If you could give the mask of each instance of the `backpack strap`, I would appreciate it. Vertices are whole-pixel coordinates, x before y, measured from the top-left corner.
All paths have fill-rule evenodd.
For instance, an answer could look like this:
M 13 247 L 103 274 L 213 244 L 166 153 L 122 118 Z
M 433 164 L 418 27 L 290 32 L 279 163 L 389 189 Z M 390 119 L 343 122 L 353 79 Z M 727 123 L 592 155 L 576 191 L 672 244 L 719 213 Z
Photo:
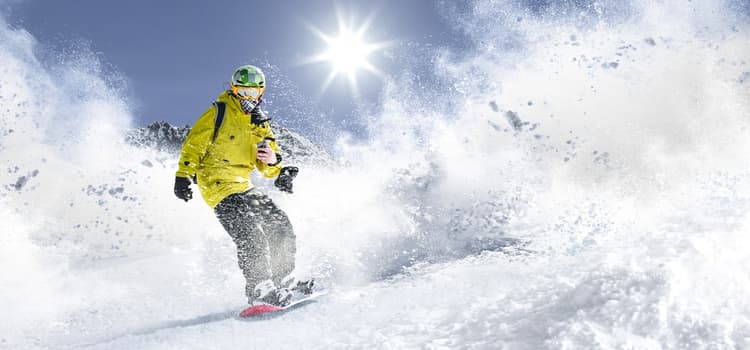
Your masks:
M 213 135 L 212 142 L 214 142 L 218 134 L 219 129 L 223 123 L 226 107 L 226 103 L 221 101 L 217 101 L 212 104 L 216 107 L 215 125 Z

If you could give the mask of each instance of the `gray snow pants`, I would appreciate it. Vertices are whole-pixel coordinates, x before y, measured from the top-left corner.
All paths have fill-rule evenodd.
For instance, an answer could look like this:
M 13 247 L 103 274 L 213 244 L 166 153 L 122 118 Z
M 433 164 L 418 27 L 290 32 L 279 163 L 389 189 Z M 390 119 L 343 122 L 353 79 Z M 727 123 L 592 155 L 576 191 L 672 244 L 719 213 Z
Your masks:
M 278 287 L 281 280 L 292 272 L 295 266 L 296 238 L 291 224 L 286 214 L 273 203 L 270 198 L 257 189 L 252 189 L 245 192 L 231 195 L 222 200 L 215 208 L 215 213 L 221 223 L 233 240 L 237 247 L 238 263 L 246 280 L 246 294 L 250 302 L 254 299 L 253 290 L 258 283 L 271 278 Z

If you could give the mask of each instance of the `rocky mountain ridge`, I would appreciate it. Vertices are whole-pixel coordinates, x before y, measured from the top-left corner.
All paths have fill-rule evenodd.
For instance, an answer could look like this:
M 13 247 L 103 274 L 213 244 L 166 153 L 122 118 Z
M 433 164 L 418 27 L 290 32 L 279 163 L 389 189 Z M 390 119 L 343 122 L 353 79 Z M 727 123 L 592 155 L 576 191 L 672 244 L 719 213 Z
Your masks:
M 189 125 L 178 127 L 171 124 L 165 121 L 158 121 L 143 127 L 134 129 L 128 132 L 126 136 L 126 142 L 133 145 L 171 154 L 179 154 L 183 143 L 191 128 Z M 287 162 L 332 161 L 332 156 L 322 148 L 300 134 L 283 127 L 277 124 L 271 122 L 271 127 L 275 135 L 280 148 L 283 159 Z

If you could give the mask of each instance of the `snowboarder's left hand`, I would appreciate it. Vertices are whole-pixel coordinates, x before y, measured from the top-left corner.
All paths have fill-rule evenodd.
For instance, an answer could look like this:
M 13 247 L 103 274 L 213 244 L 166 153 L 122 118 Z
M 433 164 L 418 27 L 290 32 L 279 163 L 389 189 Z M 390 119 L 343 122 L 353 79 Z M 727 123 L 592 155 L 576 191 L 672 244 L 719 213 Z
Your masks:
M 290 193 L 293 193 L 293 180 L 297 175 L 299 171 L 298 167 L 290 166 L 282 168 L 279 175 L 273 184 L 282 191 Z
M 266 164 L 274 164 L 278 163 L 278 159 L 276 153 L 269 147 L 260 147 L 262 148 L 258 148 L 257 157 L 259 159 Z

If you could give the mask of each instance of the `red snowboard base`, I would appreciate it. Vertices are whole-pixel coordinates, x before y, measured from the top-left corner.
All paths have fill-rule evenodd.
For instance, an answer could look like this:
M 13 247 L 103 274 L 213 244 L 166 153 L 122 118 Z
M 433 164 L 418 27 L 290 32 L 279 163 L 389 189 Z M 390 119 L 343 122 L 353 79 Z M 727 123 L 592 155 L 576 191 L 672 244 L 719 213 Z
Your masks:
M 311 301 L 320 296 L 327 294 L 327 290 L 318 290 L 310 294 L 302 297 L 283 307 L 266 304 L 251 305 L 242 311 L 239 316 L 244 318 L 247 317 L 252 317 L 267 314 L 273 313 L 289 309 L 307 302 Z
M 280 311 L 284 309 L 283 307 L 265 304 L 258 305 L 253 305 L 247 308 L 240 313 L 240 317 L 249 317 L 267 313 L 272 312 Z

